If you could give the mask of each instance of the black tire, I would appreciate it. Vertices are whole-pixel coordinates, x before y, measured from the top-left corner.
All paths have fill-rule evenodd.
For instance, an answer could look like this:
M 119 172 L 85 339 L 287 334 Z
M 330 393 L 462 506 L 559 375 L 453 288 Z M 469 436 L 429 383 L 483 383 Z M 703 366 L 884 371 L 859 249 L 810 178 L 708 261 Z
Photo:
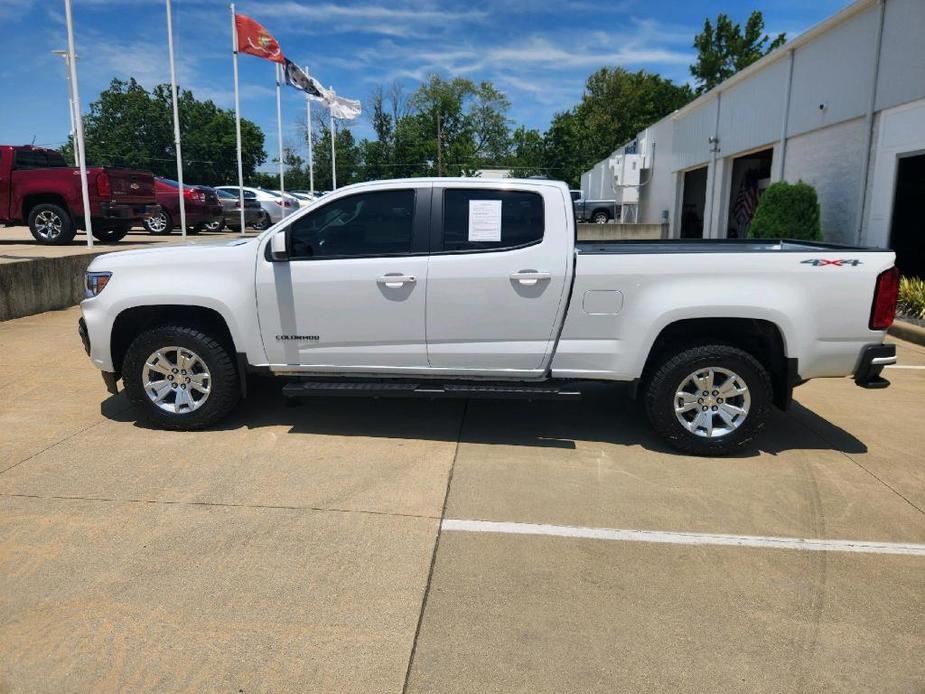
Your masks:
M 593 213 L 591 222 L 598 224 L 602 224 L 607 223 L 610 219 L 610 215 L 606 211 L 598 210 Z
M 748 446 L 766 423 L 769 416 L 772 399 L 772 386 L 769 372 L 750 354 L 732 346 L 720 344 L 706 344 L 687 348 L 666 357 L 656 368 L 644 387 L 645 408 L 652 427 L 668 444 L 684 452 L 701 456 L 719 456 L 731 454 Z M 750 401 L 744 420 L 735 428 L 723 435 L 711 437 L 694 433 L 681 424 L 675 412 L 679 389 L 688 375 L 711 367 L 727 370 L 737 375 L 747 388 Z M 692 393 L 698 400 L 692 412 L 681 416 L 693 419 L 698 414 L 696 408 L 705 406 L 699 402 L 701 393 Z M 705 404 L 713 410 L 720 401 L 707 397 Z M 729 405 L 741 406 L 745 396 L 736 396 L 737 400 L 730 399 Z M 719 413 L 709 421 L 724 424 Z M 696 426 L 697 430 L 706 430 L 706 426 Z
M 132 222 L 121 222 L 108 227 L 100 228 L 94 228 L 93 232 L 93 236 L 101 242 L 118 242 L 128 234 L 132 227 Z
M 168 325 L 150 329 L 137 336 L 130 346 L 123 361 L 122 374 L 126 395 L 140 417 L 159 428 L 182 431 L 203 429 L 216 423 L 228 415 L 237 403 L 241 394 L 239 377 L 234 361 L 228 348 L 201 328 L 181 325 Z M 210 392 L 206 400 L 195 410 L 178 413 L 163 410 L 150 399 L 143 384 L 145 362 L 154 352 L 171 346 L 192 350 L 204 363 L 210 375 Z M 168 402 L 172 397 L 175 403 L 177 395 L 167 397 Z
M 198 235 L 204 228 L 204 224 L 194 224 L 196 225 L 191 225 L 187 227 L 187 235 Z
M 50 203 L 43 203 L 31 208 L 28 218 L 28 225 L 31 233 L 36 241 L 43 245 L 63 245 L 71 242 L 76 234 L 76 227 L 68 211 L 60 206 Z
M 155 235 L 168 235 L 172 233 L 173 227 L 173 220 L 169 211 L 162 209 L 160 213 L 149 219 L 144 220 L 143 225 L 148 232 Z
M 268 213 L 265 210 L 261 212 L 261 216 L 256 220 L 251 225 L 254 230 L 261 231 L 267 228 L 272 225 L 272 221 Z
M 225 226 L 224 220 L 217 220 L 203 225 L 203 230 L 211 232 L 219 232 L 223 230 Z
M 236 233 L 240 233 L 242 227 L 233 225 L 227 225 L 227 228 L 232 232 Z

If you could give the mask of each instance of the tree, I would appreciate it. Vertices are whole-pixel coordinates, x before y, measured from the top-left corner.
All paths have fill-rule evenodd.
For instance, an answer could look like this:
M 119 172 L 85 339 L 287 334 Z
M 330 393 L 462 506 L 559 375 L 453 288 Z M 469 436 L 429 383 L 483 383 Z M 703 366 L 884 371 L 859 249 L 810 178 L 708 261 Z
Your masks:
M 538 130 L 528 129 L 520 125 L 512 134 L 510 152 L 505 165 L 512 170 L 516 177 L 527 177 L 547 174 L 546 148 L 543 136 Z
M 697 63 L 690 66 L 690 70 L 697 83 L 696 92 L 700 94 L 710 90 L 723 81 L 785 43 L 787 36 L 783 33 L 779 34 L 772 40 L 764 31 L 764 21 L 762 12 L 755 10 L 748 17 L 744 29 L 738 24 L 733 22 L 724 12 L 717 15 L 715 27 L 709 18 L 705 19 L 703 31 L 695 36 L 693 45 L 698 51 Z
M 132 78 L 127 81 L 115 79 L 90 106 L 90 111 L 84 118 L 86 157 L 89 165 L 122 165 L 149 170 L 156 174 L 172 178 L 177 177 L 170 91 L 169 84 L 157 85 L 150 93 Z M 197 101 L 190 90 L 183 90 L 177 95 L 184 166 L 185 182 L 219 184 L 237 181 L 236 144 L 234 116 L 232 111 L 218 108 L 211 100 Z M 252 122 L 242 118 L 242 158 L 245 177 L 251 176 L 258 165 L 265 161 L 263 132 Z M 69 142 L 64 149 L 66 156 L 70 156 L 73 148 Z
M 761 239 L 774 238 L 788 238 L 806 240 L 821 240 L 820 209 L 815 188 L 801 181 L 794 184 L 783 181 L 772 183 L 762 194 L 748 230 L 748 237 Z
M 548 167 L 551 175 L 567 181 L 570 185 L 577 186 L 581 172 L 612 153 L 615 149 L 635 137 L 638 132 L 687 103 L 693 98 L 693 93 L 687 85 L 677 85 L 665 78 L 645 71 L 630 72 L 621 67 L 611 68 L 604 67 L 588 77 L 581 102 L 571 110 L 556 114 L 545 136 Z
M 362 181 L 360 150 L 351 131 L 343 127 L 338 127 L 336 136 L 335 145 L 337 180 L 338 187 Z M 327 126 L 323 124 L 316 139 L 314 151 L 315 188 L 320 191 L 333 189 L 333 184 L 331 166 L 331 132 Z

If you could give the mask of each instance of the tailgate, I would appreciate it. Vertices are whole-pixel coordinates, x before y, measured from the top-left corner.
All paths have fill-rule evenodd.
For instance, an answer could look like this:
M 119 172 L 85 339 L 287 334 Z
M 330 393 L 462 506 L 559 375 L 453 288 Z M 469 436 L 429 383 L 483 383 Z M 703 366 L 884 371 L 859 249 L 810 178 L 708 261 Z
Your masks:
M 152 204 L 156 203 L 154 178 L 152 173 L 138 170 L 121 168 L 108 168 L 104 170 L 108 174 L 112 191 L 112 200 L 116 202 L 133 203 L 147 203 Z

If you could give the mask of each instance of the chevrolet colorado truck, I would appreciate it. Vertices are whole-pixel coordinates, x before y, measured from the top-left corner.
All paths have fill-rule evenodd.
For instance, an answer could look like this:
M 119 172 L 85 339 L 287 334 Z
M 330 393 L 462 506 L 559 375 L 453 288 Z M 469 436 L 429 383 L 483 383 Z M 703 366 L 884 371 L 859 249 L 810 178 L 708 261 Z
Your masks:
M 297 211 L 255 238 L 120 252 L 97 257 L 88 269 L 79 331 L 89 356 L 113 394 L 120 378 L 137 414 L 162 428 L 185 430 L 208 427 L 228 415 L 247 390 L 247 374 L 260 372 L 285 378 L 284 396 L 338 396 L 575 399 L 590 381 L 624 382 L 641 399 L 654 430 L 679 450 L 702 455 L 728 454 L 745 447 L 765 424 L 771 407 L 787 408 L 794 387 L 811 378 L 852 376 L 859 387 L 887 387 L 880 370 L 895 360 L 895 346 L 882 342 L 894 315 L 898 284 L 893 252 L 816 243 L 784 241 L 680 241 L 576 243 L 576 225 L 568 187 L 553 181 L 425 178 L 347 185 Z
M 71 242 L 79 229 L 84 229 L 84 209 L 79 170 L 75 167 L 69 167 L 58 151 L 36 147 L 0 145 L 0 222 L 8 224 L 26 222 L 35 240 L 43 245 L 61 245 Z M 156 203 L 153 175 L 149 172 L 125 168 L 91 167 L 87 169 L 91 220 L 94 238 L 111 242 L 122 240 L 134 224 L 160 212 L 160 207 Z

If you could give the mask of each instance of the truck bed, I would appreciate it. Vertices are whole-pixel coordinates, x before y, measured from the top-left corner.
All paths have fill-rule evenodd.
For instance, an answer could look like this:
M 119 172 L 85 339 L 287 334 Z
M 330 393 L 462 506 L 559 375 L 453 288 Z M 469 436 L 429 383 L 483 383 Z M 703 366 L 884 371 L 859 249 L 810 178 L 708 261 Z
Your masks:
M 768 252 L 785 253 L 810 253 L 824 251 L 877 252 L 883 249 L 840 244 L 808 241 L 780 239 L 757 240 L 745 239 L 661 239 L 659 240 L 624 240 L 581 242 L 576 243 L 576 252 L 585 255 L 616 254 L 677 254 L 700 253 L 764 253 Z

